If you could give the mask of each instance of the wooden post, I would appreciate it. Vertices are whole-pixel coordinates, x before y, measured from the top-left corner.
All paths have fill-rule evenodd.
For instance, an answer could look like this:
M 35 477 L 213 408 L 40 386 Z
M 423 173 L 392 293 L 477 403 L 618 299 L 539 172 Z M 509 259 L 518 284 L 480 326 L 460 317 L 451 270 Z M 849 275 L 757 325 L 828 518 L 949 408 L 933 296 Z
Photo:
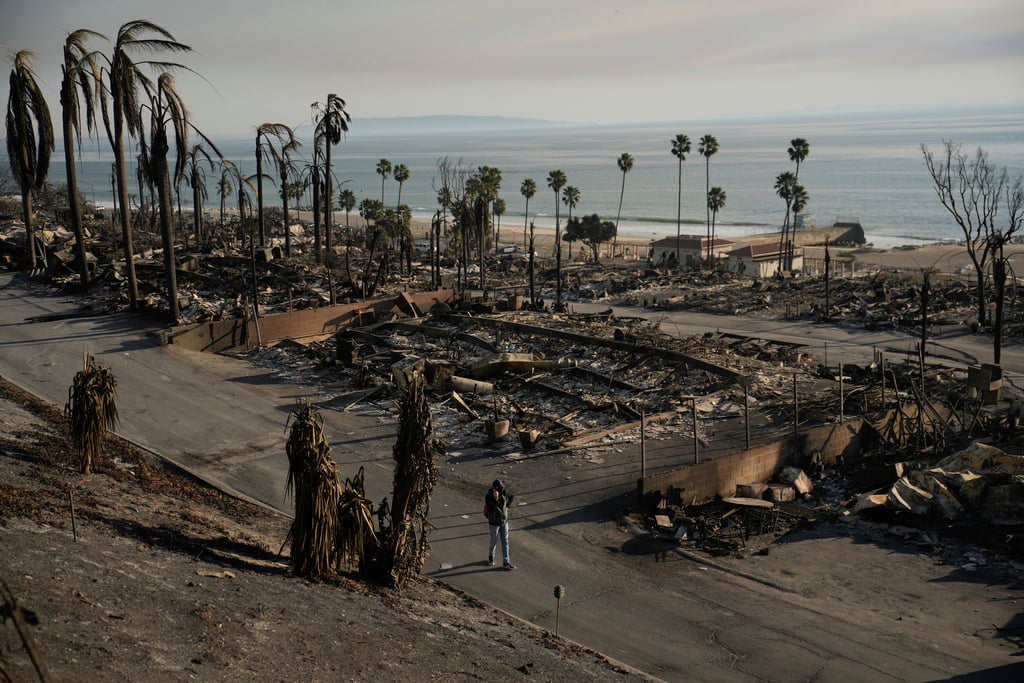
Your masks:
M 794 415 L 793 432 L 796 437 L 799 433 L 798 425 L 799 421 L 799 409 L 797 387 L 797 378 L 795 372 L 793 375 L 793 397 Z
M 750 450 L 750 433 L 749 410 L 749 377 L 745 377 L 743 382 L 744 396 L 744 413 L 745 435 L 745 449 Z
M 841 423 L 844 418 L 844 388 L 843 365 L 840 361 L 839 366 L 839 417 Z
M 694 464 L 699 464 L 699 455 L 698 424 L 697 419 L 696 398 L 694 395 L 691 399 L 693 426 L 693 438 L 694 460 Z
M 77 543 L 77 532 L 76 517 L 74 501 L 73 489 L 69 489 L 69 497 L 71 517 L 72 525 L 73 537 L 73 541 Z
M 641 409 L 641 476 L 644 480 L 646 477 L 646 456 L 645 433 L 646 422 L 645 415 L 645 411 Z

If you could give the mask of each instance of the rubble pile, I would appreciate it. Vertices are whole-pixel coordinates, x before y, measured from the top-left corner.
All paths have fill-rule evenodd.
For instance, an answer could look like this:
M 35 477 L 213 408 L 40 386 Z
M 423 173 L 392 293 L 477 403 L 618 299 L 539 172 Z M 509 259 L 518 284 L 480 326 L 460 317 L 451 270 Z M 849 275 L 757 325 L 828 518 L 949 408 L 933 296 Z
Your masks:
M 723 422 L 743 419 L 743 379 L 747 381 L 747 400 L 757 423 L 754 436 L 766 440 L 792 417 L 791 394 L 792 368 L 780 368 L 778 358 L 795 356 L 793 346 L 726 335 L 708 335 L 679 339 L 663 334 L 656 324 L 639 319 L 621 319 L 610 314 L 583 315 L 525 312 L 468 316 L 439 305 L 430 316 L 416 319 L 392 319 L 342 330 L 332 339 L 307 344 L 291 341 L 239 354 L 258 364 L 271 367 L 287 378 L 318 386 L 324 403 L 341 410 L 395 398 L 413 370 L 424 372 L 433 392 L 436 413 L 447 413 L 453 419 L 438 418 L 438 426 L 451 428 L 441 436 L 456 448 L 516 443 L 526 450 L 574 447 L 616 435 L 635 436 L 643 414 L 651 439 L 693 433 L 692 399 L 699 413 L 698 436 L 706 442 Z M 801 353 L 799 389 L 811 403 L 815 393 L 834 392 L 834 382 L 814 376 L 815 358 Z M 507 421 L 507 437 L 494 438 L 487 424 Z
M 858 497 L 852 509 L 854 513 L 869 515 L 877 511 L 949 521 L 968 520 L 1005 528 L 1024 526 L 1024 456 L 1010 454 L 996 447 L 976 441 L 966 448 L 930 465 L 915 463 L 895 463 L 884 470 L 897 479 L 891 483 L 864 493 Z

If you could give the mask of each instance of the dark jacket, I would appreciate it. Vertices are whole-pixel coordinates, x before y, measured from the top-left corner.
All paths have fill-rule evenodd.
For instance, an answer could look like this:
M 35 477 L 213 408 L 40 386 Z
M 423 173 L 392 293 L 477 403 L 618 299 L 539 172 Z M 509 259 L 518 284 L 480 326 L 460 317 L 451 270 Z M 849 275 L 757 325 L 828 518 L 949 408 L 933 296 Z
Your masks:
M 498 499 L 494 499 L 490 489 L 485 496 L 484 507 L 484 513 L 487 518 L 490 525 L 497 526 L 508 522 L 509 514 L 509 508 L 511 504 L 513 495 L 505 491 L 500 491 Z

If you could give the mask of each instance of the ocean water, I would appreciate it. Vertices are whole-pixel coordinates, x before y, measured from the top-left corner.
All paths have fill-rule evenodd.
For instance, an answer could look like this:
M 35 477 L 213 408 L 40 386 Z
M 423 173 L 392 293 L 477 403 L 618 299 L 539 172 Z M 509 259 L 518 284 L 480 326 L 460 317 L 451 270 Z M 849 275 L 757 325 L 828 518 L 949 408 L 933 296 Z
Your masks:
M 526 129 L 464 130 L 408 129 L 400 133 L 361 128 L 358 117 L 353 120 L 349 135 L 333 151 L 335 175 L 343 187 L 354 190 L 358 199 L 381 197 L 381 178 L 375 171 L 379 158 L 406 165 L 412 174 L 402 188 L 401 202 L 412 206 L 417 217 L 429 217 L 436 210 L 437 162 L 443 156 L 472 170 L 485 164 L 502 170 L 501 196 L 508 207 L 501 221 L 502 242 L 522 240 L 525 201 L 519 191 L 523 178 L 533 178 L 539 189 L 529 205 L 530 218 L 540 226 L 554 226 L 554 193 L 547 186 L 547 173 L 560 168 L 582 195 L 573 215 L 596 213 L 614 222 L 624 179 L 616 161 L 623 151 L 634 156 L 634 168 L 625 177 L 619 234 L 642 239 L 676 235 L 678 161 L 671 153 L 671 141 L 679 132 L 690 136 L 693 150 L 683 164 L 682 233 L 705 233 L 705 171 L 710 172 L 710 185 L 724 188 L 728 201 L 718 217 L 718 234 L 726 237 L 777 231 L 786 209 L 772 188 L 779 172 L 795 170 L 786 153 L 792 137 L 807 138 L 811 149 L 798 177 L 809 193 L 806 224 L 822 227 L 841 221 L 860 221 L 871 244 L 882 247 L 962 239 L 961 232 L 936 199 L 920 148 L 923 143 L 937 152 L 945 139 L 961 143 L 970 154 L 981 145 L 994 165 L 1007 167 L 1013 177 L 1024 173 L 1024 109 L 1004 108 L 999 110 L 948 113 L 836 115 L 756 121 L 752 119 L 679 125 L 593 126 L 552 125 Z M 85 141 L 79 156 L 79 186 L 86 197 L 102 205 L 111 205 L 111 154 L 104 143 Z M 223 154 L 248 173 L 255 172 L 253 133 L 216 140 Z M 697 152 L 697 143 L 704 134 L 715 135 L 721 148 L 708 165 Z M 390 177 L 384 181 L 385 204 L 396 204 L 399 185 Z M 63 182 L 62 152 L 58 149 L 50 173 L 53 182 Z M 214 172 L 209 174 L 208 210 L 218 210 Z M 280 204 L 273 185 L 264 185 L 271 205 Z M 182 205 L 191 204 L 191 192 L 183 187 Z M 568 210 L 560 207 L 563 225 Z

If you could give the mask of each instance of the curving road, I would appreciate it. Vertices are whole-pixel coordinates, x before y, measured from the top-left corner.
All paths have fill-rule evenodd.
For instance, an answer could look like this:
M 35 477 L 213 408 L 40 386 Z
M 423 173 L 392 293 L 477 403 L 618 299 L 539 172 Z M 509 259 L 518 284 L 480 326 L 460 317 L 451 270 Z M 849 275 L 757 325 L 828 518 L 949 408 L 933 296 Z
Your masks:
M 597 456 L 566 455 L 527 459 L 481 447 L 447 455 L 440 464 L 442 477 L 432 502 L 432 553 L 425 572 L 498 607 L 553 631 L 556 607 L 551 588 L 558 582 L 568 589 L 559 614 L 560 634 L 665 680 L 740 681 L 834 681 L 937 680 L 981 670 L 998 671 L 1014 662 L 1012 649 L 976 639 L 955 637 L 962 625 L 893 618 L 880 608 L 859 608 L 852 599 L 840 605 L 811 586 L 801 591 L 731 561 L 707 561 L 674 551 L 657 555 L 623 553 L 631 534 L 617 525 L 614 513 L 629 501 L 637 474 L 637 446 L 626 444 Z M 119 432 L 223 488 L 288 512 L 284 496 L 286 420 L 296 400 L 312 395 L 308 388 L 281 382 L 270 373 L 231 359 L 158 345 L 155 326 L 132 316 L 73 317 L 27 322 L 33 318 L 75 312 L 76 302 L 27 290 L 19 276 L 0 273 L 0 374 L 60 406 L 66 402 L 68 386 L 87 349 L 117 377 L 122 421 Z M 805 324 L 674 313 L 653 315 L 668 333 L 693 334 L 713 329 L 805 343 L 828 343 L 830 362 L 866 362 L 875 346 L 897 354 L 913 348 L 913 340 L 896 332 L 874 333 Z M 378 412 L 355 414 L 322 410 L 334 457 L 345 476 L 366 465 L 368 495 L 376 501 L 390 494 L 394 426 Z M 486 529 L 480 513 L 483 490 L 492 479 L 501 477 L 517 494 L 512 536 L 515 573 L 485 567 Z M 949 334 L 936 339 L 928 353 L 961 363 L 988 359 L 982 339 Z M 1013 619 L 1009 595 L 992 587 L 972 586 L 982 601 L 990 590 L 991 607 L 977 619 Z M 1024 363 L 1019 347 L 1003 353 L 1009 375 L 1017 381 Z M 938 605 L 926 585 L 919 600 Z M 599 305 L 574 305 L 579 311 L 607 309 Z M 622 308 L 621 315 L 636 316 L 638 311 Z

